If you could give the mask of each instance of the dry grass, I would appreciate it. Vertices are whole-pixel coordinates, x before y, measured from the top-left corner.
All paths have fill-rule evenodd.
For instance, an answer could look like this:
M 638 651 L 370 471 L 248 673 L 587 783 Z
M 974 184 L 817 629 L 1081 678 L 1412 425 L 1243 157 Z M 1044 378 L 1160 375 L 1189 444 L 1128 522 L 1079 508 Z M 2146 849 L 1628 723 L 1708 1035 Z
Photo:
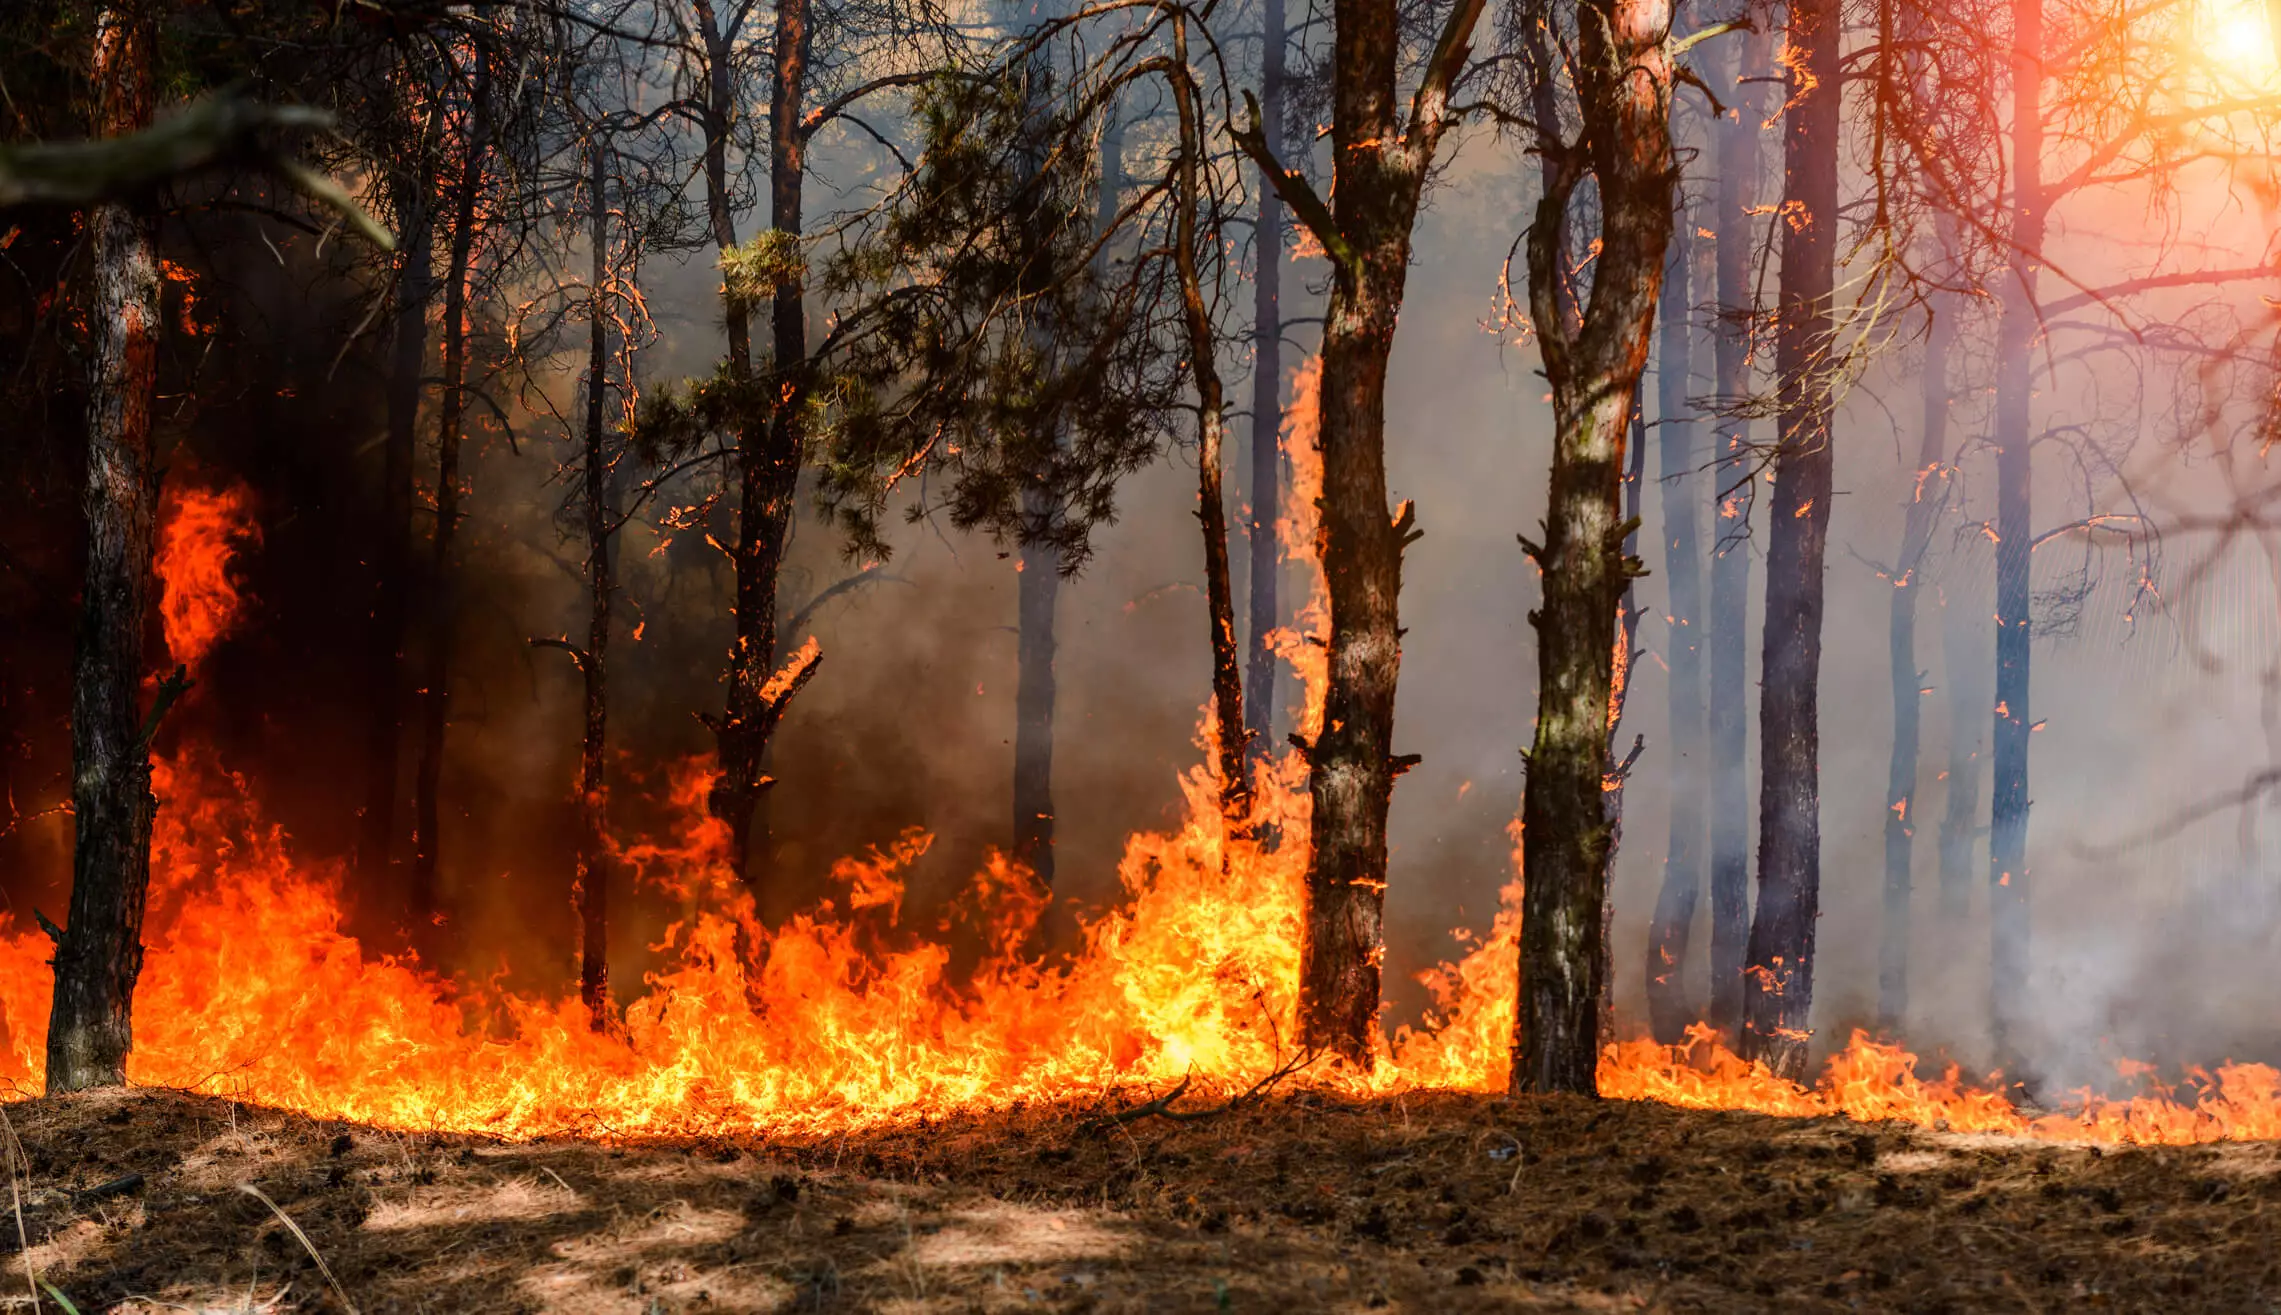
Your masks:
M 2262 1311 L 2281 1305 L 2281 1149 L 2268 1145 L 2098 1152 L 1822 1121 L 1803 1123 L 1630 1104 L 1434 1096 L 1348 1105 L 1304 1093 L 1201 1123 L 1098 1127 L 1070 1109 L 1032 1109 L 797 1143 L 528 1144 L 377 1132 L 169 1092 L 143 1091 L 14 1104 L 27 1255 L 6 1219 L 0 1303 L 30 1306 L 24 1261 L 82 1309 L 260 1311 L 466 1312 L 993 1311 L 1641 1310 Z M 301 1241 L 244 1183 L 275 1199 L 340 1281 L 336 1296 Z

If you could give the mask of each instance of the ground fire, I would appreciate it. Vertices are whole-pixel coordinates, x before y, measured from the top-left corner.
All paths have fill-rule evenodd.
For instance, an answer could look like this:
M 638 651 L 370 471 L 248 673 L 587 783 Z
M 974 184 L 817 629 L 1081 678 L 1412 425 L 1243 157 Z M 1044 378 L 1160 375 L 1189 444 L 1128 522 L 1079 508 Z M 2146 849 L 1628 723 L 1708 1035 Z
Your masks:
M 1001 865 L 976 876 L 969 895 L 988 953 L 966 980 L 953 980 L 944 948 L 882 953 L 875 937 L 899 918 L 902 868 L 928 848 L 922 833 L 833 865 L 839 894 L 777 928 L 761 927 L 727 870 L 720 824 L 703 814 L 704 768 L 675 794 L 688 811 L 669 843 L 628 848 L 645 879 L 713 896 L 695 919 L 668 933 L 673 962 L 599 1032 L 579 1001 L 526 998 L 440 977 L 411 961 L 372 953 L 344 934 L 337 875 L 296 862 L 290 838 L 264 820 L 253 783 L 198 755 L 156 764 L 152 907 L 131 1080 L 401 1130 L 476 1132 L 515 1139 L 581 1133 L 626 1137 L 820 1132 L 1197 1082 L 1198 1099 L 1292 1068 L 1297 1083 L 1357 1095 L 1440 1089 L 1495 1093 L 1508 1084 L 1519 888 L 1510 884 L 1494 927 L 1459 960 L 1428 973 L 1436 1004 L 1430 1027 L 1396 1034 L 1368 1071 L 1323 1064 L 1296 1049 L 1293 993 L 1302 898 L 1298 850 L 1228 840 L 1206 768 L 1185 777 L 1189 819 L 1179 830 L 1133 837 L 1124 855 L 1122 905 L 1084 926 L 1083 948 L 1065 964 L 1041 965 L 1021 953 L 1041 909 L 1021 874 Z M 1996 1087 L 1918 1075 L 1915 1055 L 1857 1032 L 1810 1089 L 1729 1053 L 1705 1029 L 1680 1048 L 1633 1040 L 1609 1046 L 1599 1061 L 1604 1096 L 1801 1117 L 1828 1115 L 2075 1142 L 2167 1144 L 2281 1136 L 2281 1071 L 2252 1063 L 2190 1074 L 2190 1089 L 2115 1099 L 2085 1091 L 2067 1111 L 2023 1114 Z M 175 503 L 158 540 L 169 652 L 193 665 L 242 612 L 229 558 L 259 538 L 242 495 L 194 492 Z M 40 1086 L 51 946 L 38 928 L 15 928 L 0 945 L 0 1000 L 18 1089 Z M 1286 754 L 1263 773 L 1258 818 L 1283 831 L 1304 829 L 1301 764 Z M 1301 381 L 1297 452 L 1308 452 L 1311 378 Z M 1315 478 L 1302 463 L 1300 508 Z
M 2280 1304 L 2281 872 L 2281 6 L 2281 0 L 1439 0 L 1014 2 L 542 0 L 304 5 L 21 0 L 0 19 L 0 1157 L 0 1304 L 56 1311 L 1515 1310 L 2253 1310 Z

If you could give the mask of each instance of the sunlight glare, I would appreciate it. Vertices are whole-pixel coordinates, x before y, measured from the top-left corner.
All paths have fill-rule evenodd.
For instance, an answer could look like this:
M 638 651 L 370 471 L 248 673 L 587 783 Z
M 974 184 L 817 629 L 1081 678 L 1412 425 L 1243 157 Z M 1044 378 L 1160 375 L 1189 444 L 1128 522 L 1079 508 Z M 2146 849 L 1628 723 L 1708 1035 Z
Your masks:
M 2281 53 L 2277 53 L 2272 24 L 2268 9 L 2268 0 L 2204 0 L 2204 50 L 2211 63 L 2231 77 L 2258 84 L 2281 82 Z

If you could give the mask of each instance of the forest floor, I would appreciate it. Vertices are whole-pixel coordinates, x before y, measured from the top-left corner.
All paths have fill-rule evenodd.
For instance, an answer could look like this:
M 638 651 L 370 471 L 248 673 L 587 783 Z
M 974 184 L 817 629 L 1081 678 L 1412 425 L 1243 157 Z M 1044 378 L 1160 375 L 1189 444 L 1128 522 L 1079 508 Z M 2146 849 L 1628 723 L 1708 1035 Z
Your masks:
M 1649 1104 L 1432 1095 L 1349 1104 L 1302 1092 L 1193 1123 L 1151 1118 L 1106 1128 L 1078 1109 L 1035 1109 L 794 1142 L 504 1144 L 473 1137 L 382 1132 L 164 1090 L 16 1102 L 3 1108 L 21 1146 L 14 1218 L 0 1217 L 0 1304 L 29 1305 L 26 1263 L 81 1309 L 279 1311 L 355 1308 L 364 1312 L 1095 1311 L 1541 1310 L 2258 1311 L 2281 1309 L 2281 1145 L 2099 1151 L 1881 1126 L 1694 1112 Z

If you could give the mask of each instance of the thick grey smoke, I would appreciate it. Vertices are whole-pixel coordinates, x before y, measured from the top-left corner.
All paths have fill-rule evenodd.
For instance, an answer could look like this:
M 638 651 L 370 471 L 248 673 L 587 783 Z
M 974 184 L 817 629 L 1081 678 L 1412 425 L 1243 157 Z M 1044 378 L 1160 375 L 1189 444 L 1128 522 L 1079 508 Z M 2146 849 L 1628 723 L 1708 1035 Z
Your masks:
M 2117 846 L 2233 789 L 2272 754 L 2261 675 L 2281 661 L 2280 580 L 2252 543 L 2231 544 L 2203 571 L 2211 540 L 2172 536 L 2151 596 L 2119 535 L 2038 551 L 2036 584 L 2075 619 L 2037 644 L 2032 833 L 2035 1059 L 2056 1086 L 2106 1082 L 2117 1054 L 2196 1062 L 2281 1056 L 2265 986 L 2280 917 L 2263 809 L 2221 813 L 2134 847 Z M 1507 834 L 1534 712 L 1533 570 L 1514 541 L 1539 521 L 1551 423 L 1532 347 L 1491 326 L 1502 258 L 1525 216 L 1523 172 L 1506 147 L 1473 139 L 1424 219 L 1397 351 L 1388 429 L 1392 496 L 1415 499 L 1424 536 L 1407 558 L 1398 750 L 1424 755 L 1395 793 L 1389 917 L 1389 1021 L 1411 1017 L 1422 999 L 1409 975 L 1452 952 L 1451 927 L 1485 928 L 1510 870 Z M 786 883 L 778 914 L 814 893 L 832 858 L 925 826 L 938 840 L 916 877 L 921 893 L 948 891 L 1008 834 L 1015 564 L 994 543 L 926 521 L 903 529 L 881 579 L 821 607 L 809 624 L 827 656 L 776 745 L 772 818 Z M 478 543 L 474 571 L 490 581 L 469 647 L 476 678 L 454 760 L 459 839 L 451 877 L 469 919 L 531 985 L 560 978 L 570 946 L 568 900 L 531 897 L 567 879 L 567 855 L 531 836 L 564 835 L 575 747 L 575 681 L 556 655 L 529 653 L 524 638 L 582 626 L 573 545 L 553 528 L 552 458 L 490 451 L 477 472 L 479 515 L 505 527 Z M 1080 904 L 1112 899 L 1123 837 L 1174 818 L 1209 673 L 1191 454 L 1176 453 L 1126 485 L 1092 566 L 1062 594 L 1055 780 L 1063 892 Z M 1889 710 L 1887 583 L 1872 567 L 1893 553 L 1915 445 L 1914 324 L 1906 324 L 1842 407 L 1821 700 L 1824 885 L 1816 1030 L 1830 1044 L 1874 1013 Z M 632 532 L 623 553 L 639 639 L 622 641 L 614 731 L 629 773 L 709 746 L 693 715 L 718 701 L 713 681 L 728 636 L 726 564 L 693 536 Z M 1976 847 L 1971 914 L 1953 926 L 1937 916 L 1934 885 L 1948 735 L 1938 597 L 1921 609 L 1917 658 L 1925 685 L 1909 1037 L 1921 1051 L 1986 1064 L 1985 833 Z M 1642 952 L 1667 840 L 1660 489 L 1646 495 L 1644 643 L 1623 737 L 1647 741 L 1630 788 L 1615 890 L 1616 1000 L 1627 1020 L 1642 1016 Z M 2194 366 L 2143 355 L 2130 389 L 2110 379 L 2116 357 L 2063 363 L 2040 418 L 2095 426 L 2139 482 L 2186 508 L 2229 493 L 2186 467 L 2180 436 L 2204 451 L 2232 440 L 2175 398 Z M 666 337 L 641 365 L 650 381 L 703 373 L 718 347 L 709 267 L 654 261 L 647 279 Z M 1988 545 L 1968 524 L 1988 514 L 1992 477 L 1984 452 L 1966 450 L 1959 494 L 1928 566 L 1953 606 L 1986 608 Z M 2087 478 L 2057 442 L 2038 456 L 2040 526 L 2123 505 L 2111 475 Z M 813 517 L 797 527 L 786 611 L 860 567 Z M 1952 418 L 1961 443 L 1986 430 L 1986 347 L 1968 349 Z M 1313 314 L 1319 262 L 1286 279 L 1286 315 Z M 627 967 L 672 909 L 652 901 L 624 938 Z M 1702 1000 L 1708 928 L 1698 925 L 1691 994 Z M 1239 499 L 1246 463 L 1231 453 L 1230 484 Z

